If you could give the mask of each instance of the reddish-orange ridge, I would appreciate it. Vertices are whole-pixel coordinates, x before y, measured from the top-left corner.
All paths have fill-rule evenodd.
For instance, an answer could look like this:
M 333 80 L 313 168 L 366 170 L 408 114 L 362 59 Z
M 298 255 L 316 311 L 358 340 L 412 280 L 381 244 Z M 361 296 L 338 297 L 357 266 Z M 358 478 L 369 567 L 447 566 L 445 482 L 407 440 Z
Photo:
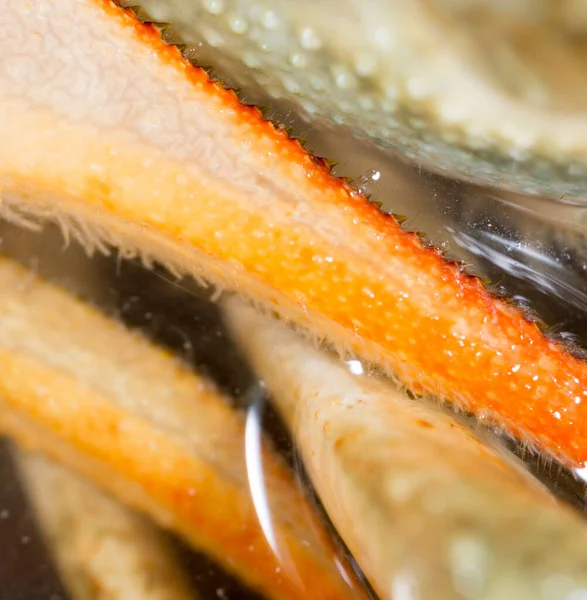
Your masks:
M 175 47 L 165 44 L 155 26 L 141 23 L 131 10 L 122 10 L 110 0 L 94 0 L 113 18 L 121 20 L 170 67 L 182 72 L 190 82 L 220 99 L 259 143 L 273 147 L 266 159 L 279 163 L 285 174 L 290 164 L 303 168 L 306 178 L 305 188 L 320 196 L 312 208 L 318 213 L 327 205 L 347 221 L 355 234 L 381 258 L 399 259 L 407 271 L 418 274 L 407 287 L 399 268 L 396 278 L 374 277 L 361 262 L 344 261 L 341 253 L 330 265 L 315 265 L 312 244 L 300 248 L 289 272 L 284 272 L 276 256 L 260 259 L 255 247 L 266 242 L 250 238 L 245 252 L 238 256 L 223 256 L 220 249 L 199 240 L 200 249 L 224 259 L 235 259 L 264 285 L 277 291 L 322 323 L 324 319 L 349 331 L 346 342 L 354 350 L 382 364 L 409 385 L 424 389 L 479 415 L 490 415 L 495 421 L 550 454 L 558 456 L 571 466 L 587 461 L 587 407 L 587 365 L 548 338 L 516 308 L 490 294 L 477 279 L 472 278 L 433 249 L 424 246 L 416 235 L 403 231 L 394 218 L 384 214 L 331 173 L 322 160 L 314 158 L 284 132 L 263 119 L 258 109 L 243 105 L 233 92 L 210 80 L 205 71 L 190 64 Z M 285 247 L 284 230 L 272 240 L 276 248 Z M 314 281 L 307 273 L 322 278 L 323 286 L 317 295 Z

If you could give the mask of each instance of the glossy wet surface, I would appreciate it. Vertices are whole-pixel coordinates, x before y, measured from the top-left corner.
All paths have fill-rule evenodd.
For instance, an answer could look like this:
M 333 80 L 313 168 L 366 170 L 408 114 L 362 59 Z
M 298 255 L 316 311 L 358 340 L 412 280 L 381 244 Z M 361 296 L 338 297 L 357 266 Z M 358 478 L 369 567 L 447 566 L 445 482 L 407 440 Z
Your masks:
M 140 265 L 103 257 L 87 258 L 80 248 L 73 246 L 65 250 L 58 231 L 49 226 L 43 234 L 28 232 L 3 224 L 1 251 L 16 257 L 34 270 L 98 305 L 107 313 L 140 330 L 156 342 L 170 348 L 196 369 L 214 379 L 254 421 L 260 421 L 297 472 L 299 485 L 303 486 L 321 517 L 327 519 L 305 473 L 300 457 L 293 449 L 285 428 L 271 407 L 258 381 L 227 334 L 217 306 L 208 300 L 212 291 L 199 288 L 189 281 L 178 282 L 162 271 L 150 272 Z M 488 201 L 481 193 L 457 188 L 452 184 L 429 177 L 423 182 L 405 177 L 401 195 L 393 194 L 405 213 L 417 198 L 420 209 L 408 223 L 416 230 L 418 222 L 436 223 L 431 238 L 443 240 L 452 256 L 465 260 L 469 267 L 491 279 L 499 289 L 541 316 L 551 327 L 552 334 L 575 345 L 578 354 L 587 337 L 583 315 L 585 290 L 582 268 L 584 254 L 580 237 L 552 224 L 543 216 L 529 215 L 516 205 L 512 206 L 497 200 Z M 45 548 L 12 465 L 3 444 L 1 462 L 3 484 L 0 496 L 0 534 L 5 542 L 5 558 L 0 565 L 0 597 L 28 600 L 67 598 L 50 557 Z M 202 598 L 252 598 L 256 597 L 208 559 L 192 551 L 177 540 L 185 568 Z M 549 460 L 525 452 L 523 446 L 507 440 L 528 466 L 554 493 L 581 512 L 585 512 L 585 485 L 581 479 Z M 394 172 L 381 169 L 375 183 L 370 174 L 359 180 L 359 185 L 375 187 L 375 193 L 382 198 L 399 182 Z M 362 575 L 330 524 L 330 530 L 339 548 L 341 562 L 361 580 Z M 439 218 L 437 213 L 440 202 L 446 205 Z
M 308 147 L 317 154 L 339 160 L 335 173 L 352 178 L 355 187 L 383 204 L 383 209 L 406 217 L 405 228 L 426 233 L 431 243 L 444 249 L 450 258 L 463 261 L 469 271 L 489 279 L 493 290 L 525 308 L 530 319 L 541 319 L 549 335 L 566 343 L 581 357 L 587 345 L 587 258 L 586 211 L 580 206 L 564 205 L 555 200 L 515 196 L 451 181 L 409 166 L 389 152 L 364 141 L 358 141 L 350 128 L 312 125 L 298 117 L 291 104 L 283 100 L 272 104 L 272 115 L 293 126 L 296 133 L 308 139 Z M 77 246 L 64 250 L 59 231 L 49 226 L 43 234 L 24 231 L 4 224 L 0 226 L 0 250 L 104 309 L 106 313 L 141 331 L 154 341 L 171 349 L 189 364 L 216 381 L 240 409 L 247 412 L 249 426 L 265 428 L 296 472 L 298 482 L 323 520 L 328 519 L 305 472 L 303 462 L 255 375 L 227 334 L 217 306 L 208 300 L 213 291 L 200 289 L 190 281 L 177 282 L 164 271 L 149 272 L 140 265 L 102 257 L 87 258 Z M 0 563 L 0 600 L 56 600 L 68 597 L 37 528 L 5 442 L 0 448 L 0 537 L 2 548 Z M 257 597 L 212 562 L 175 539 L 183 566 L 201 599 L 252 599 Z M 526 463 L 530 470 L 565 502 L 584 514 L 587 474 L 583 471 L 573 474 L 551 460 L 526 451 L 524 445 L 512 440 L 504 440 Z M 331 524 L 326 523 L 339 551 L 339 561 L 350 577 L 355 576 L 374 594 Z M 213 47 L 202 48 L 195 58 L 215 55 Z M 250 480 L 252 490 L 263 486 L 262 481 Z M 263 97 L 262 91 L 250 92 L 251 98 Z M 234 440 L 246 451 L 246 440 Z M 254 452 L 248 459 L 254 465 Z

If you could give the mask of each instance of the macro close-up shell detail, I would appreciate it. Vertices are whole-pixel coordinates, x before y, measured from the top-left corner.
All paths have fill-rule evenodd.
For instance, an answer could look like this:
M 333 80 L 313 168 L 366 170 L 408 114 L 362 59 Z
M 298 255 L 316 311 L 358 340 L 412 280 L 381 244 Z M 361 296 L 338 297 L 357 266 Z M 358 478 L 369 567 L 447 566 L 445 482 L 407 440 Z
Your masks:
M 505 3 L 476 0 L 472 2 L 427 0 L 360 3 L 354 0 L 310 2 L 280 2 L 147 0 L 140 7 L 156 21 L 172 23 L 183 41 L 191 44 L 205 42 L 228 57 L 242 61 L 256 80 L 269 88 L 272 97 L 299 96 L 304 113 L 351 126 L 359 137 L 373 137 L 378 144 L 400 150 L 402 154 L 441 172 L 521 191 L 581 197 L 587 174 L 585 138 L 585 39 L 587 11 L 583 0 L 514 0 Z
M 587 592 L 583 554 L 587 418 L 585 201 L 587 186 L 586 4 L 581 0 L 439 1 L 144 0 L 139 7 L 107 0 L 6 0 L 0 23 L 0 429 L 9 442 L 5 455 L 65 594 L 76 598 L 179 598 L 218 597 L 315 598 L 580 600 Z M 181 556 L 211 561 L 231 585 L 189 581 Z M 173 289 L 176 299 L 160 311 L 159 334 L 147 323 Z M 109 552 L 120 553 L 126 560 L 109 563 Z M 154 560 L 152 587 L 144 575 Z M 205 342 L 206 327 L 217 332 Z

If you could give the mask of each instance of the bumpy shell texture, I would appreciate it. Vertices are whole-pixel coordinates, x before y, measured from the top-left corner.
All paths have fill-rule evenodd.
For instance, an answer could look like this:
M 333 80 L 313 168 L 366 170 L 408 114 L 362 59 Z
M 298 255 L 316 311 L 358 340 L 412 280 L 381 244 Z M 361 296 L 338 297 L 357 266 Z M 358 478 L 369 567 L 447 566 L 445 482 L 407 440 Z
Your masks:
M 371 139 L 441 173 L 513 190 L 576 199 L 584 197 L 587 177 L 586 115 L 585 39 L 587 4 L 582 0 L 516 0 L 506 3 L 478 0 L 474 2 L 427 0 L 320 1 L 216 0 L 146 0 L 140 5 L 154 20 L 171 22 L 183 42 L 194 45 L 207 44 L 231 59 L 236 80 L 243 86 L 256 78 L 274 98 L 294 98 L 305 115 L 351 126 L 359 137 Z

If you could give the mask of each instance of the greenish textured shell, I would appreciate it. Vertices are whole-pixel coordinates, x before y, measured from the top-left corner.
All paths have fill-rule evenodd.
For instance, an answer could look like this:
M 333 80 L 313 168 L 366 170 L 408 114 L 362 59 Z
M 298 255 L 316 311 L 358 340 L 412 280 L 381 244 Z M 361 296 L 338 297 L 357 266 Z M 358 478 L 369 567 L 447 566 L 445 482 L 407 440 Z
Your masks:
M 294 100 L 304 117 L 350 126 L 357 137 L 367 138 L 437 172 L 522 193 L 534 193 L 572 200 L 584 198 L 587 181 L 587 113 L 581 112 L 587 105 L 587 46 L 583 36 L 587 26 L 587 2 L 579 0 L 513 0 L 507 3 L 478 0 L 474 2 L 427 0 L 336 0 L 141 0 L 141 7 L 152 20 L 172 23 L 175 37 L 201 56 L 203 44 L 214 50 L 214 66 L 236 86 L 248 88 L 256 81 L 270 98 Z

